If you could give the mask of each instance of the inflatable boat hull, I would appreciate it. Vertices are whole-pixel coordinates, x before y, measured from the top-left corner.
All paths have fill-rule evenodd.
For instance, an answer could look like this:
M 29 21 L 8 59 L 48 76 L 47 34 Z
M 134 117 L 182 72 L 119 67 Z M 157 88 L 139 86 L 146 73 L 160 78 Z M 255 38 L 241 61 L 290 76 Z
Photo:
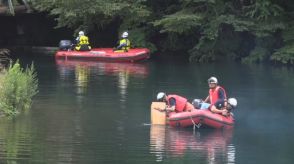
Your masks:
M 147 59 L 150 57 L 150 53 L 149 49 L 145 48 L 137 48 L 131 49 L 127 52 L 114 52 L 112 48 L 94 48 L 90 51 L 75 51 L 71 50 L 69 51 L 65 51 L 61 50 L 57 51 L 55 55 L 56 59 L 62 59 L 66 60 L 71 59 L 84 60 L 97 61 L 101 61 L 122 62 L 134 62 Z
M 195 109 L 190 112 L 186 112 L 176 113 L 174 112 L 169 114 L 168 119 L 168 124 L 173 127 L 187 127 L 195 125 L 201 126 L 205 126 L 217 129 L 226 128 L 224 129 L 231 128 L 234 126 L 234 120 L 233 116 L 225 116 L 218 114 L 212 113 L 211 111 L 207 110 L 199 110 Z

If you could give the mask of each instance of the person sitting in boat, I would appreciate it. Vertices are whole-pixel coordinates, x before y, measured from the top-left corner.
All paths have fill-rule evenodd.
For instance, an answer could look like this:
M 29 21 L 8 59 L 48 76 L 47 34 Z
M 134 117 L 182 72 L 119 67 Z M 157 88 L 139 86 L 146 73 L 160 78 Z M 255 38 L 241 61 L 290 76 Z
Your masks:
M 123 32 L 121 36 L 121 40 L 119 41 L 119 45 L 115 48 L 114 49 L 115 52 L 128 52 L 129 48 L 130 50 L 131 44 L 128 38 L 128 32 Z
M 210 104 L 214 104 L 219 101 L 219 102 L 223 102 L 227 100 L 226 96 L 226 92 L 225 92 L 224 88 L 218 85 L 218 81 L 216 77 L 210 77 L 208 80 L 209 89 L 209 93 L 205 100 L 204 101 L 200 99 L 194 99 L 192 103 L 193 104 L 195 108 L 200 109 L 207 109 L 212 105 Z
M 89 38 L 86 36 L 85 35 L 83 31 L 81 31 L 80 30 L 79 35 L 76 39 L 76 43 L 75 50 L 80 51 L 87 51 L 91 50 L 91 46 L 89 44 Z
M 218 85 L 218 81 L 216 77 L 210 77 L 208 80 L 209 89 L 209 93 L 205 100 L 201 103 L 201 105 L 200 109 L 208 109 L 210 106 L 215 104 L 219 102 L 223 102 L 227 101 L 227 99 L 226 92 L 224 88 Z
M 195 108 L 200 109 L 208 109 L 214 113 L 218 113 L 224 115 L 228 115 L 231 109 L 237 105 L 237 102 L 235 98 L 230 99 L 231 105 L 229 102 L 228 104 L 226 93 L 223 87 L 222 87 L 218 85 L 218 81 L 216 77 L 210 77 L 208 80 L 209 90 L 209 94 L 204 101 L 203 101 L 199 99 L 195 99 L 192 103 Z
M 163 92 L 159 92 L 157 95 L 157 100 L 160 101 L 165 102 L 167 105 L 165 110 L 171 112 L 175 111 L 176 112 L 190 111 L 195 108 L 193 106 L 191 103 L 189 103 L 187 99 L 181 96 L 177 95 L 167 95 Z

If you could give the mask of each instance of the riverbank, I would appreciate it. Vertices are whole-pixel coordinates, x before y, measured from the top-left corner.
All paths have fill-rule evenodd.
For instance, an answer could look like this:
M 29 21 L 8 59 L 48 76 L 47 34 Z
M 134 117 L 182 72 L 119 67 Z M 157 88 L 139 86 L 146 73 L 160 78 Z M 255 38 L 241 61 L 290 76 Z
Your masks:
M 24 53 L 22 52 L 33 54 L 39 54 L 49 56 L 54 56 L 55 53 L 58 49 L 58 47 L 39 46 L 8 46 L 7 49 L 8 49 L 13 53 Z

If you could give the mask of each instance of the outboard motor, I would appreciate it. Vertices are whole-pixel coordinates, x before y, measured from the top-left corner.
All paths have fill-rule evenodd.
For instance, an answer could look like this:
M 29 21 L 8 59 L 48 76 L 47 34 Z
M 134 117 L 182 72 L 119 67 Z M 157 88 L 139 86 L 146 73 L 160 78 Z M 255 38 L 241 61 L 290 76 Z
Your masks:
M 59 43 L 59 48 L 60 50 L 64 50 L 64 51 L 72 49 L 72 44 L 71 40 L 61 40 Z
M 195 109 L 200 109 L 201 107 L 202 100 L 200 99 L 195 99 L 192 101 L 192 105 L 193 105 Z

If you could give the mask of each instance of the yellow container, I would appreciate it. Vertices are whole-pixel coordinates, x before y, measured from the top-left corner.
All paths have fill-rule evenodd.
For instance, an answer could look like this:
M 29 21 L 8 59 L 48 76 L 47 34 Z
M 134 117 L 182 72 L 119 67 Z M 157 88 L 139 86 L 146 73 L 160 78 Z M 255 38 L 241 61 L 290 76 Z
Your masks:
M 151 107 L 151 124 L 164 125 L 166 124 L 166 110 L 165 112 L 166 104 L 163 102 L 152 102 Z

